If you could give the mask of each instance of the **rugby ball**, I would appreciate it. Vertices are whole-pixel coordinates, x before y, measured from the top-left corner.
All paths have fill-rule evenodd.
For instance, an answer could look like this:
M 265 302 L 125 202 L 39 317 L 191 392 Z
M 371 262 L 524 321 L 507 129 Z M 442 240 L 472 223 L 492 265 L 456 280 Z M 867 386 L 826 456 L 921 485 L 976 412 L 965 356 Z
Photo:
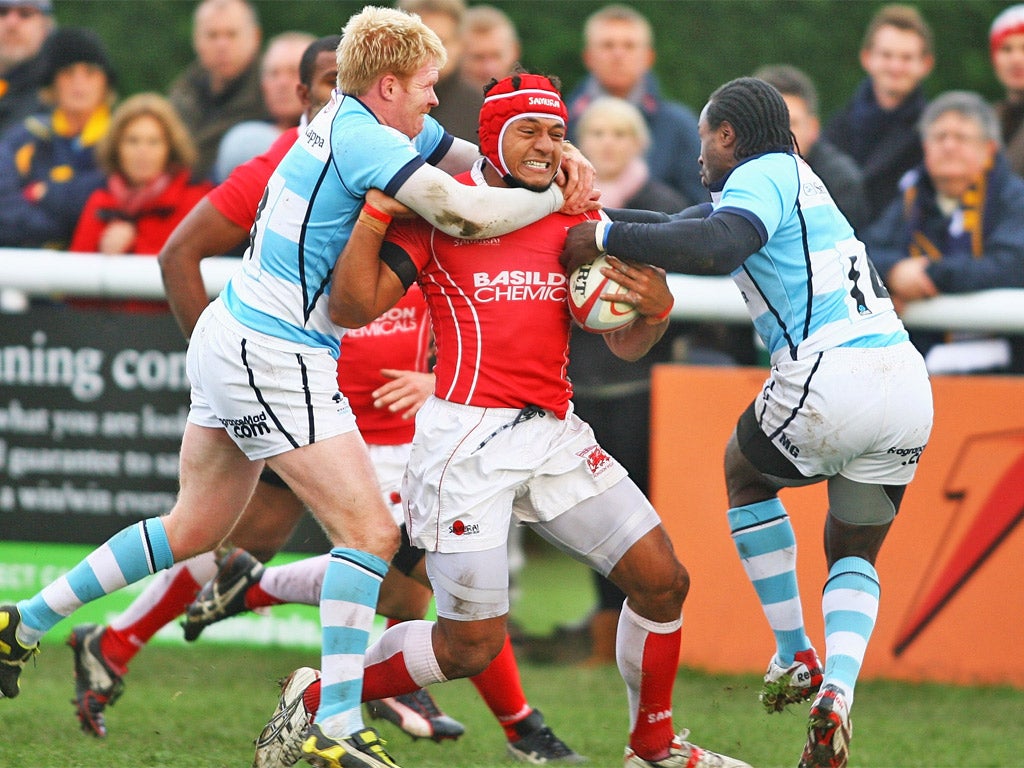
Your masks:
M 568 292 L 568 304 L 570 313 L 575 322 L 586 331 L 599 334 L 608 333 L 624 327 L 633 321 L 639 314 L 635 308 L 628 304 L 601 299 L 602 293 L 626 293 L 626 289 L 601 273 L 601 268 L 609 265 L 603 254 L 590 263 L 582 265 L 572 272 L 569 279 Z

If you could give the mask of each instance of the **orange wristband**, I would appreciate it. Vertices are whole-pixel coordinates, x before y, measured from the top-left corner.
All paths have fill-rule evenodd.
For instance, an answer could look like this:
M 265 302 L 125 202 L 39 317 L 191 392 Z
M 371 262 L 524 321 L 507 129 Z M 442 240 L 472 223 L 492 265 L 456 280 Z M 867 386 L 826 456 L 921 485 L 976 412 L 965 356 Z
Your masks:
M 645 319 L 647 323 L 653 325 L 658 324 L 664 321 L 669 317 L 674 306 L 674 297 L 668 308 L 661 313 L 655 316 L 647 316 Z
M 392 222 L 392 216 L 377 209 L 366 202 L 362 208 L 362 212 L 381 222 L 386 226 Z
M 357 220 L 357 223 L 364 225 L 383 237 L 387 233 L 388 224 L 375 217 L 364 209 L 360 213 Z

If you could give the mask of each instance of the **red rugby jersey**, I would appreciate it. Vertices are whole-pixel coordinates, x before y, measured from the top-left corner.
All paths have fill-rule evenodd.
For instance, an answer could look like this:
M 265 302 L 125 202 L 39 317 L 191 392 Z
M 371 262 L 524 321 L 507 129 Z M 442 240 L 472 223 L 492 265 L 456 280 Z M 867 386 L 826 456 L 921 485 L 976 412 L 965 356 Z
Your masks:
M 413 285 L 396 305 L 364 328 L 351 329 L 342 337 L 338 369 L 339 388 L 347 397 L 356 416 L 359 430 L 367 444 L 395 445 L 412 442 L 415 421 L 373 406 L 372 392 L 388 381 L 379 371 L 384 367 L 404 370 L 427 371 L 430 352 L 430 325 L 426 306 L 418 286 Z
M 468 240 L 451 237 L 418 219 L 393 222 L 386 239 L 401 248 L 418 267 L 420 285 L 428 305 L 436 340 L 436 395 L 453 402 L 478 406 L 520 408 L 531 403 L 564 418 L 573 391 L 566 374 L 571 320 L 567 308 L 567 276 L 559 262 L 568 227 L 600 216 L 596 213 L 572 216 L 556 213 L 510 234 L 483 240 Z M 468 185 L 485 183 L 479 171 L 458 176 L 459 181 Z
M 235 224 L 246 229 L 251 229 L 257 208 L 261 200 L 265 188 L 275 168 L 297 139 L 299 134 L 299 128 L 285 130 L 265 152 L 237 166 L 225 180 L 208 194 L 208 200 L 218 211 Z

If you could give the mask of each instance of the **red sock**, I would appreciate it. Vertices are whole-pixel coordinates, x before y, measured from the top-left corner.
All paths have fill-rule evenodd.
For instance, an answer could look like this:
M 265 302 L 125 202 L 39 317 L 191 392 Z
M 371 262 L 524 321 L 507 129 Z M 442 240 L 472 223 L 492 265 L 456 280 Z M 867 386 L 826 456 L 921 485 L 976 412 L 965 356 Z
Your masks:
M 644 646 L 642 658 L 642 675 L 636 724 L 630 738 L 630 745 L 637 754 L 648 759 L 659 759 L 664 756 L 655 753 L 664 751 L 665 747 L 674 738 L 672 712 L 672 692 L 680 654 L 681 628 L 667 634 L 648 633 Z
M 303 701 L 306 711 L 314 714 L 318 711 L 320 703 L 321 683 L 319 676 L 315 681 L 310 684 L 305 690 L 303 694 Z
M 248 609 L 252 610 L 257 608 L 274 606 L 284 604 L 284 601 L 275 597 L 261 588 L 260 582 L 256 582 L 249 587 L 245 594 L 245 604 Z
M 403 653 L 399 652 L 378 663 L 365 667 L 363 683 L 362 702 L 396 696 L 417 691 L 421 687 L 411 677 L 406 666 Z
M 526 699 L 521 683 L 518 667 L 513 651 L 510 639 L 507 634 L 502 650 L 484 671 L 470 679 L 487 705 L 503 727 L 509 741 L 517 741 L 520 737 L 513 726 L 529 715 L 532 710 Z
M 201 586 L 193 578 L 187 568 L 182 568 L 170 582 L 163 594 L 146 612 L 133 623 L 118 629 L 109 626 L 100 639 L 100 650 L 107 662 L 113 667 L 115 672 L 122 675 L 127 671 L 127 664 L 152 637 L 158 631 L 181 615 L 196 596 Z

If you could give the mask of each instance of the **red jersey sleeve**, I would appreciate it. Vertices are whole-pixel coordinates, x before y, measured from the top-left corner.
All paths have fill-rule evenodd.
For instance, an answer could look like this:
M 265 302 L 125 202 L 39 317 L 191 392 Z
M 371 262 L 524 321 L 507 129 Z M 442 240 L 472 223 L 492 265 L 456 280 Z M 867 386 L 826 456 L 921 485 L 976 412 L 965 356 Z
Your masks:
M 218 211 L 235 224 L 247 230 L 252 226 L 256 210 L 267 183 L 278 164 L 298 138 L 298 128 L 285 131 L 270 147 L 265 153 L 259 155 L 236 167 L 228 177 L 208 195 L 208 200 Z

